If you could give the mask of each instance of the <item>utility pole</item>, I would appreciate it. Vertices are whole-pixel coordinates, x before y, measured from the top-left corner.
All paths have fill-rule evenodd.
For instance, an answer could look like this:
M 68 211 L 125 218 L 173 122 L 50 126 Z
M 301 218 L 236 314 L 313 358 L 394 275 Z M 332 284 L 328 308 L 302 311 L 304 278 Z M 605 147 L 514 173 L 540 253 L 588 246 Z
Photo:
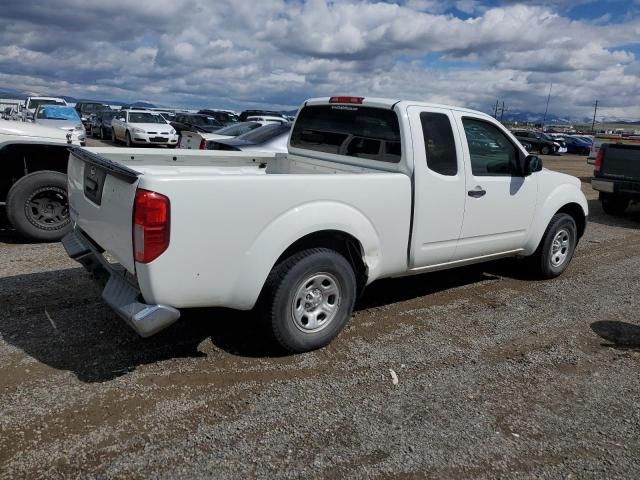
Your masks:
M 500 122 L 502 123 L 505 110 L 509 110 L 506 108 L 505 107 L 505 103 L 503 99 L 502 106 L 500 109 Z
M 548 111 L 548 109 L 550 98 L 552 88 L 552 84 L 550 84 L 550 86 L 547 100 L 546 105 L 543 121 L 543 129 L 546 122 L 546 118 Z
M 595 105 L 593 118 L 592 127 L 592 133 L 596 134 L 595 133 L 595 127 L 596 117 L 598 105 L 598 101 L 596 98 Z
M 494 118 L 497 119 L 497 115 L 499 104 L 499 99 L 497 99 L 496 102 L 494 113 Z

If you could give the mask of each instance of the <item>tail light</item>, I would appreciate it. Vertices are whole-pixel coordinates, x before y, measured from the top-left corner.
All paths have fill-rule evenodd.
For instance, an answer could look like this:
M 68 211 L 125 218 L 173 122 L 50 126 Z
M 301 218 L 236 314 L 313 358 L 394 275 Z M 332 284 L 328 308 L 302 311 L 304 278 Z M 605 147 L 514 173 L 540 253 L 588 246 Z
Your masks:
M 597 154 L 595 161 L 594 170 L 594 174 L 601 171 L 603 158 L 604 156 L 604 148 L 600 147 Z
M 207 148 L 207 143 L 205 139 L 202 139 L 200 143 L 199 148 L 201 150 L 206 150 Z
M 357 104 L 362 104 L 364 100 L 364 97 L 346 96 L 334 96 L 330 98 L 329 103 L 336 103 Z
M 135 261 L 142 263 L 148 263 L 159 257 L 169 247 L 170 235 L 170 202 L 168 197 L 149 190 L 137 189 L 135 197 L 133 220 L 133 239 Z

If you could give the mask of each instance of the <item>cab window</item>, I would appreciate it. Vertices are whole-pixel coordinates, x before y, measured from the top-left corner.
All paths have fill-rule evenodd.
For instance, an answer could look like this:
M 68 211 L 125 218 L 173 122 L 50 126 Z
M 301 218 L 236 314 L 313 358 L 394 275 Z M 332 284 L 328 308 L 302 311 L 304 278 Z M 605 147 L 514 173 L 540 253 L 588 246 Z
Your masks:
M 466 117 L 462 119 L 469 149 L 472 170 L 473 176 L 505 176 L 520 175 L 518 165 L 519 151 L 506 135 L 494 125 L 488 122 L 473 118 Z
M 442 175 L 454 176 L 458 173 L 457 157 L 454 137 L 450 121 L 447 115 L 440 113 L 424 112 L 419 115 L 422 126 L 426 157 L 427 166 L 431 170 Z

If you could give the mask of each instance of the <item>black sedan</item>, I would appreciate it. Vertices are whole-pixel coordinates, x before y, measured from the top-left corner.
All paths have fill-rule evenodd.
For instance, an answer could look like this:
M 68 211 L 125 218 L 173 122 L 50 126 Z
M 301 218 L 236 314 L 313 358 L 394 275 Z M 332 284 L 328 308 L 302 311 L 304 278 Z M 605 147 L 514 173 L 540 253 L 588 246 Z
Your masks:
M 532 149 L 537 151 L 544 155 L 552 154 L 557 152 L 558 148 L 553 141 L 550 141 L 546 139 L 540 134 L 534 131 L 524 130 L 513 130 L 512 132 L 521 143 L 526 143 L 531 145 Z
M 211 133 L 225 126 L 220 122 L 211 116 L 204 114 L 177 113 L 174 120 L 170 122 L 171 125 L 179 135 L 184 130 L 189 131 L 202 132 Z

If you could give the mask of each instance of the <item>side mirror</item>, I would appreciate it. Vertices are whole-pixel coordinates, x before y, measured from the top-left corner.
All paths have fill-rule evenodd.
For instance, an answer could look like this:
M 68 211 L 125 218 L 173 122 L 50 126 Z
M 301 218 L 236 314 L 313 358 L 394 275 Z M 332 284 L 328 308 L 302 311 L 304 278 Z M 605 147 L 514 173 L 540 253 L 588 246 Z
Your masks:
M 524 175 L 526 176 L 536 172 L 542 171 L 543 166 L 542 158 L 541 160 L 538 156 L 533 155 L 529 155 L 525 158 L 524 165 Z

